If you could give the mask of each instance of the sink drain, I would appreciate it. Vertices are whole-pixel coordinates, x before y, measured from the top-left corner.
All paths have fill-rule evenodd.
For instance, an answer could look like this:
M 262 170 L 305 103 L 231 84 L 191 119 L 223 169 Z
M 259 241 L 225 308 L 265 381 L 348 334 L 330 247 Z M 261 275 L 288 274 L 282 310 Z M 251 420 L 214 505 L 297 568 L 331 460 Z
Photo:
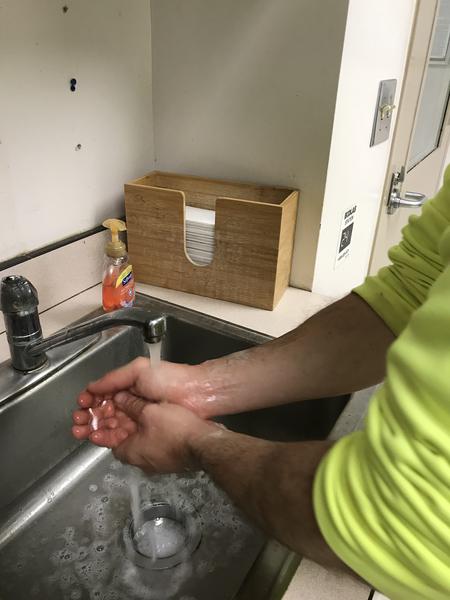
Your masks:
M 135 524 L 131 518 L 124 530 L 124 540 L 127 557 L 137 566 L 152 570 L 159 570 L 171 568 L 186 560 L 196 549 L 200 543 L 201 535 L 200 521 L 196 513 L 182 513 L 166 502 L 158 502 L 142 508 L 141 521 L 137 529 Z

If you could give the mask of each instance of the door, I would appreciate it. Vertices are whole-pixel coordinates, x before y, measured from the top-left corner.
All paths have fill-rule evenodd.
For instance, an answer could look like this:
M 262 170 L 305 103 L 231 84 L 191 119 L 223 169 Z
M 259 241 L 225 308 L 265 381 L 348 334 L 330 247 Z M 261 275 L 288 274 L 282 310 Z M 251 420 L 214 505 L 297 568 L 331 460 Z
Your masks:
M 418 0 L 406 66 L 405 75 L 384 189 L 383 196 L 369 270 L 370 274 L 376 273 L 380 267 L 388 264 L 388 249 L 401 240 L 401 229 L 405 226 L 410 215 L 420 212 L 420 205 L 435 194 L 440 184 L 440 178 L 450 140 L 449 103 L 450 71 L 450 0 Z

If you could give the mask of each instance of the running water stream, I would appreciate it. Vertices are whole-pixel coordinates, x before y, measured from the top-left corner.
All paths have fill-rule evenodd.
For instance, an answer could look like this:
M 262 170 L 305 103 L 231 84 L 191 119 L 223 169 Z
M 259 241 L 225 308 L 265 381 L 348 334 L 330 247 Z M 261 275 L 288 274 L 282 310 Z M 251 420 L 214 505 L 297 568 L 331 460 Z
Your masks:
M 161 352 L 162 342 L 158 342 L 156 343 L 149 343 L 147 344 L 151 361 L 151 367 L 154 369 L 158 368 L 160 364 L 161 360 Z
M 147 522 L 143 522 L 143 512 L 141 504 L 140 487 L 141 477 L 139 469 L 129 466 L 129 488 L 131 513 L 133 521 L 133 532 L 134 541 L 140 552 L 155 561 L 159 558 L 165 558 L 175 553 L 182 546 L 184 539 L 182 526 L 168 518 L 158 518 Z M 148 345 L 152 369 L 157 369 L 161 361 L 161 342 Z M 91 417 L 91 427 L 95 432 L 98 428 L 99 420 L 93 411 L 89 409 Z
M 154 562 L 161 554 L 159 546 L 166 547 L 171 545 L 171 540 L 167 539 L 160 527 L 156 528 L 157 523 L 143 523 L 143 514 L 139 489 L 140 477 L 139 470 L 133 467 L 128 468 L 130 472 L 129 483 L 131 511 L 133 521 L 134 539 L 137 546 L 141 549 L 142 553 L 148 555 Z M 151 361 L 151 365 L 152 369 L 158 368 L 161 360 L 161 342 L 157 343 L 147 344 Z M 164 539 L 161 539 L 161 545 L 158 541 L 160 536 L 156 535 L 161 531 Z

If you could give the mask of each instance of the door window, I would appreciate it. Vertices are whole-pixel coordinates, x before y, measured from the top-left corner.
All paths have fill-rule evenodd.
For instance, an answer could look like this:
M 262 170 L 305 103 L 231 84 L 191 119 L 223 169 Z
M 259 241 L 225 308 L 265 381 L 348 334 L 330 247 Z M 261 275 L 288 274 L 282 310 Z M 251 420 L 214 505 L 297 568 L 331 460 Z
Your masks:
M 408 172 L 439 147 L 449 98 L 450 84 L 450 0 L 441 0 L 438 11 L 432 42 L 432 47 L 416 122 L 407 167 Z

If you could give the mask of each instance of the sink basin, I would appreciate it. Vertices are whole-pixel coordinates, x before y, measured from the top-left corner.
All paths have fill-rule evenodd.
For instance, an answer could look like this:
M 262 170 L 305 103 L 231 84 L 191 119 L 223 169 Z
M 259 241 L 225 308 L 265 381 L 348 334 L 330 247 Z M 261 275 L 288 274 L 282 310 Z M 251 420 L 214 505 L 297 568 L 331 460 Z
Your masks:
M 279 597 L 300 559 L 275 541 L 266 539 L 233 505 L 225 494 L 203 473 L 149 477 L 116 461 L 110 451 L 75 441 L 70 434 L 71 416 L 77 394 L 90 381 L 148 351 L 137 330 L 123 328 L 108 331 L 72 360 L 61 365 L 33 386 L 4 400 L 0 407 L 0 482 L 0 599 L 5 600 L 35 599 L 166 600 L 266 600 Z M 168 360 L 193 364 L 252 346 L 270 338 L 230 324 L 139 295 L 137 305 L 167 315 L 168 327 L 162 356 Z M 326 438 L 349 398 L 340 397 L 293 404 L 289 406 L 229 416 L 221 419 L 229 428 L 252 435 L 280 441 Z M 136 543 L 141 524 L 133 521 L 130 508 L 130 487 L 138 491 L 141 517 L 151 537 L 151 547 Z

